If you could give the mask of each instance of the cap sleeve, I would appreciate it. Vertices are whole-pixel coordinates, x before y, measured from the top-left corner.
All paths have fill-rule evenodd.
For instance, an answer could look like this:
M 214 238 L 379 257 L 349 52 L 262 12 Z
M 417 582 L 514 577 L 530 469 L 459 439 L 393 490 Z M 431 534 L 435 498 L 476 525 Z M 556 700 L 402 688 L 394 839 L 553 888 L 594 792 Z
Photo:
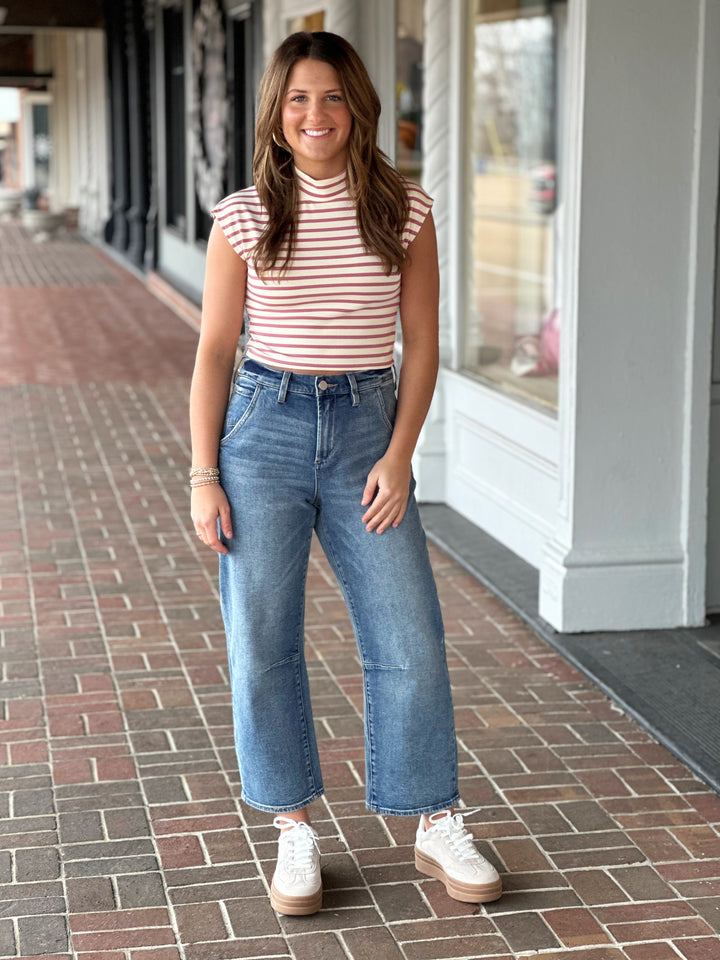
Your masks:
M 433 200 L 416 182 L 406 180 L 410 208 L 402 239 L 403 245 L 406 249 L 418 234 L 433 205 Z
M 244 260 L 248 259 L 252 244 L 251 235 L 252 231 L 251 227 L 253 222 L 243 196 L 239 191 L 223 199 L 212 209 L 211 214 L 235 252 Z

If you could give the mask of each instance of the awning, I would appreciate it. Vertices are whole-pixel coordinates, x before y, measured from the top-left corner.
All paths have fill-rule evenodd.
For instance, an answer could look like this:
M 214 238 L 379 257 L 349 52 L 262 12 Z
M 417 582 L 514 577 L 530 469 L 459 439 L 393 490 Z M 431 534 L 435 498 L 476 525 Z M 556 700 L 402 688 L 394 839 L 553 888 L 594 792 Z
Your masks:
M 54 29 L 67 28 L 84 29 L 104 27 L 103 7 L 102 0 L 31 0 L 0 0 L 0 32 L 5 30 L 47 28 Z

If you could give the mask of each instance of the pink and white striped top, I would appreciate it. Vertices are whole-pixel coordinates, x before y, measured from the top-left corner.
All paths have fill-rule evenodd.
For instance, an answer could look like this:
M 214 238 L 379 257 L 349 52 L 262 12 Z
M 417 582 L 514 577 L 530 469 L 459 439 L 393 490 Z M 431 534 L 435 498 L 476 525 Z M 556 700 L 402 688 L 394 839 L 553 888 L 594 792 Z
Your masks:
M 252 251 L 268 218 L 254 186 L 238 191 L 219 202 L 212 212 L 234 250 L 247 262 L 246 306 L 249 324 L 246 356 L 277 369 L 348 371 L 388 367 L 392 364 L 396 318 L 400 297 L 401 273 L 396 269 L 388 276 L 380 259 L 365 250 L 357 226 L 355 209 L 346 186 L 345 174 L 324 180 L 315 180 L 296 169 L 299 191 L 299 214 L 294 258 L 286 274 L 276 269 L 259 278 L 252 262 Z M 416 183 L 406 180 L 411 210 L 402 236 L 406 249 L 420 230 L 433 201 Z

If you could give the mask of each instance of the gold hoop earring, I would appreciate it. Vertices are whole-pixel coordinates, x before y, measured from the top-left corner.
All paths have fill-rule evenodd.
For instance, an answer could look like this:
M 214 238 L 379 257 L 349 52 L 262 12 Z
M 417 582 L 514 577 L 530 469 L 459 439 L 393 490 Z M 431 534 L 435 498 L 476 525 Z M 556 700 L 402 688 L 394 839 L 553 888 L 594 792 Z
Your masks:
M 287 144 L 280 141 L 276 135 L 273 131 L 272 136 L 273 142 L 280 148 L 287 152 L 291 152 Z

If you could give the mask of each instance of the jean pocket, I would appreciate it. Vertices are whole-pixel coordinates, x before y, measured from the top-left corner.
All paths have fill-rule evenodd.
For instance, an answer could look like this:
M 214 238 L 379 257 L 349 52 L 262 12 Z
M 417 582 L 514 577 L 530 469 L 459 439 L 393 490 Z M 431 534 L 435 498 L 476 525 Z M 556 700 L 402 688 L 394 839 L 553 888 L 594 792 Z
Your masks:
M 396 396 L 394 386 L 391 382 L 382 386 L 377 387 L 375 392 L 380 412 L 383 420 L 388 429 L 392 432 L 394 428 L 396 409 Z
M 262 388 L 260 384 L 248 384 L 239 382 L 235 386 L 228 405 L 220 441 L 221 446 L 225 444 L 236 435 L 248 420 L 256 404 Z

